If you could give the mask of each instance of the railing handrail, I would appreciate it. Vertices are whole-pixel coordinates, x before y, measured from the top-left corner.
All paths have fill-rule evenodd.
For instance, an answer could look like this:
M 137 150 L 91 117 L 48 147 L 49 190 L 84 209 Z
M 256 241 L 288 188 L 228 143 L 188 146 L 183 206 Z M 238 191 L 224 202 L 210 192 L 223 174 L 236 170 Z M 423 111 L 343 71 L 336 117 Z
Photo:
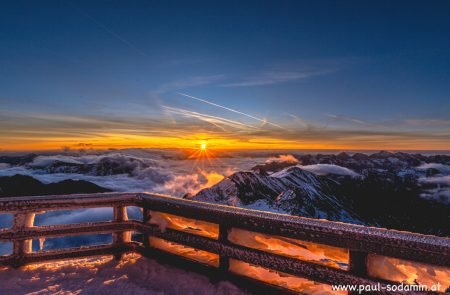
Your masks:
M 284 236 L 360 251 L 367 251 L 399 258 L 409 259 L 446 266 L 450 264 L 450 238 L 358 225 L 269 212 L 184 199 L 153 193 L 99 193 L 97 194 L 83 194 L 0 198 L 0 213 L 33 212 L 97 207 L 132 206 L 145 207 L 190 218 L 221 224 L 225 223 L 230 227 L 237 227 L 269 234 Z
M 251 209 L 224 205 L 180 198 L 162 194 L 141 192 L 119 192 L 115 193 L 103 193 L 81 194 L 35 196 L 25 197 L 21 196 L 17 197 L 6 197 L 0 198 L 0 214 L 6 213 L 63 210 L 70 207 L 79 208 L 86 208 L 85 206 L 101 207 L 103 205 L 106 207 L 112 207 L 116 205 L 114 202 L 131 202 L 136 206 L 142 206 L 146 205 L 146 201 L 152 201 L 152 198 L 159 198 L 158 202 L 163 202 L 175 205 L 201 207 L 207 210 L 212 210 L 218 212 L 228 212 L 234 214 L 246 214 L 253 217 L 267 218 L 273 221 L 279 220 L 283 222 L 294 223 L 301 225 L 325 228 L 351 233 L 381 236 L 388 236 L 393 239 L 399 238 L 405 241 L 423 242 L 425 243 L 450 247 L 450 238 L 438 236 L 384 228 L 361 225 L 323 219 L 319 219 Z M 194 218 L 209 221 L 221 221 L 221 219 L 216 217 L 207 216 L 197 217 Z M 177 215 L 189 217 L 190 214 L 183 211 L 176 212 Z

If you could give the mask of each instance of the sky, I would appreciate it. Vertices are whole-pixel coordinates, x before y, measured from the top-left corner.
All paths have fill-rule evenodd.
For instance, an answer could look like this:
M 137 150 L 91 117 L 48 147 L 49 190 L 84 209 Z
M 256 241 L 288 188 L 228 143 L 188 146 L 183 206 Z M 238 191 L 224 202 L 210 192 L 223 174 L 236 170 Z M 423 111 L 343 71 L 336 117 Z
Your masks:
M 144 0 L 38 1 L 0 0 L 0 150 L 9 151 L 72 148 L 195 148 L 204 140 L 211 149 L 329 149 L 450 150 L 450 1 L 156 1 Z

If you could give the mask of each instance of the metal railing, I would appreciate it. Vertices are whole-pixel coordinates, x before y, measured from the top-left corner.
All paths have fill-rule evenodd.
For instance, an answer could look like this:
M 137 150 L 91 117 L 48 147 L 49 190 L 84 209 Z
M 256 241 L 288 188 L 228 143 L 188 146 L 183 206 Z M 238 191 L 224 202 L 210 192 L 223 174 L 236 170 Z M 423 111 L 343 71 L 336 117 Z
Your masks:
M 450 262 L 450 239 L 440 237 L 313 219 L 213 204 L 148 193 L 108 193 L 100 194 L 56 196 L 0 198 L 0 213 L 14 214 L 12 228 L 0 230 L 0 241 L 13 242 L 13 254 L 0 257 L 0 264 L 17 267 L 36 262 L 109 254 L 120 258 L 123 253 L 136 252 L 146 256 L 154 256 L 164 250 L 153 248 L 150 239 L 154 237 L 217 255 L 219 259 L 217 273 L 228 273 L 230 266 L 230 260 L 236 260 L 272 270 L 326 284 L 357 284 L 372 285 L 392 283 L 399 284 L 387 278 L 380 279 L 370 275 L 367 262 L 368 255 L 376 254 L 431 265 L 449 270 Z M 271 236 L 292 239 L 342 248 L 348 250 L 348 267 L 344 269 L 240 245 L 229 241 L 230 229 L 240 229 Z M 113 207 L 114 219 L 108 222 L 91 222 L 76 224 L 33 226 L 34 215 L 53 210 L 68 210 L 101 207 Z M 40 238 L 72 236 L 98 233 L 111 233 L 114 241 L 108 245 L 101 245 L 59 250 L 32 251 L 31 240 Z M 214 238 L 195 233 L 168 227 L 164 229 L 152 223 L 152 215 L 154 211 L 165 213 L 217 225 L 218 237 Z M 143 221 L 128 220 L 126 206 L 135 206 L 143 209 Z M 139 232 L 144 236 L 143 243 L 133 242 L 130 237 L 130 232 Z M 186 258 L 179 257 L 183 262 Z

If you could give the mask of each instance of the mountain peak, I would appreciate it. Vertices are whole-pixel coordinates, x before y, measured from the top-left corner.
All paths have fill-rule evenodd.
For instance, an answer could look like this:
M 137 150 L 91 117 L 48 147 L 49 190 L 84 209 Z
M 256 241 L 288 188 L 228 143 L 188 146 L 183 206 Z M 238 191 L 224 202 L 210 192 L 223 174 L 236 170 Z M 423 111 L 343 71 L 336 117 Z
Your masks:
M 383 151 L 385 150 L 378 152 L 379 153 L 375 153 L 369 156 L 372 158 L 387 158 L 395 156 L 395 154 L 391 152 L 387 151 Z

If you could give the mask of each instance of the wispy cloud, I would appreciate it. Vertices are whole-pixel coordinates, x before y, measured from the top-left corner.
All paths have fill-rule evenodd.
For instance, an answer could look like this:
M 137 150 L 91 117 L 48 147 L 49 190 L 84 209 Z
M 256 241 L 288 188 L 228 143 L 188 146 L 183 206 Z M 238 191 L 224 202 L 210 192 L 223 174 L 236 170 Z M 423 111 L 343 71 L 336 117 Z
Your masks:
M 179 94 L 186 97 L 191 98 L 198 101 L 220 108 L 224 109 L 231 112 L 242 115 L 255 120 L 259 121 L 264 124 L 262 125 L 268 124 L 279 128 L 283 128 L 283 127 L 277 124 L 270 122 L 266 119 L 265 118 L 261 118 L 242 112 L 225 106 L 217 104 L 205 99 L 200 98 L 186 94 L 177 92 Z
M 292 123 L 296 126 L 294 127 L 301 127 L 299 128 L 309 129 L 313 127 L 312 125 L 302 118 L 294 114 L 287 113 L 289 114 L 286 115 L 292 119 Z
M 372 124 L 366 121 L 356 118 L 340 114 L 324 114 L 328 117 L 336 121 L 340 121 L 353 123 L 354 124 L 367 126 L 372 125 Z
M 307 79 L 315 76 L 324 75 L 333 72 L 332 70 L 314 70 L 310 71 L 275 71 L 265 72 L 258 74 L 253 77 L 244 78 L 243 80 L 235 82 L 227 83 L 220 85 L 223 87 L 239 87 L 260 86 L 277 84 L 282 83 Z
M 226 131 L 224 127 L 229 127 L 242 130 L 255 130 L 258 128 L 253 126 L 236 121 L 217 116 L 214 116 L 183 109 L 167 106 L 161 106 L 166 112 L 183 116 L 188 118 L 192 118 L 200 120 L 211 124 L 219 128 L 224 131 Z
M 156 117 L 151 117 L 144 115 L 114 117 L 97 115 L 93 116 L 73 116 L 65 114 L 9 113 L 0 111 L 0 144 L 3 149 L 29 149 L 36 146 L 51 148 L 66 146 L 80 148 L 76 144 L 83 142 L 92 143 L 96 148 L 105 147 L 173 147 L 175 140 L 181 139 L 185 145 L 189 147 L 190 140 L 200 134 L 212 139 L 222 139 L 221 144 L 235 147 L 276 148 L 320 148 L 353 149 L 363 148 L 378 149 L 448 149 L 450 142 L 450 135 L 447 131 L 403 130 L 394 126 L 379 128 L 372 126 L 360 128 L 350 125 L 340 128 L 336 126 L 319 127 L 313 123 L 305 121 L 294 115 L 293 120 L 282 132 L 278 129 L 272 128 L 267 128 L 214 115 L 168 106 L 163 106 L 162 111 L 177 120 L 170 121 L 167 116 L 160 115 Z

